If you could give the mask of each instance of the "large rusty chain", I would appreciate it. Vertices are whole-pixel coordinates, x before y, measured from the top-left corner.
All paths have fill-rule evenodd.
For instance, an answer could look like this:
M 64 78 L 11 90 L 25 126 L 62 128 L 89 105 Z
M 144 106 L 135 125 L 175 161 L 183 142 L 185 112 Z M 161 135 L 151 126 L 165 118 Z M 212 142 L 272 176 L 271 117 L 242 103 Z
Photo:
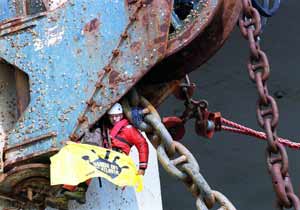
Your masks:
M 187 186 L 189 190 L 196 199 L 196 206 L 198 210 L 206 210 L 212 208 L 217 202 L 220 206 L 220 209 L 234 210 L 236 209 L 230 201 L 221 193 L 217 191 L 213 191 L 200 172 L 200 168 L 192 153 L 182 144 L 173 140 L 169 132 L 163 123 L 158 113 L 155 109 L 145 98 L 141 96 L 133 89 L 129 94 L 128 98 L 123 99 L 122 103 L 125 114 L 130 121 L 133 122 L 131 111 L 133 107 L 141 106 L 148 111 L 141 111 L 145 114 L 143 120 L 138 126 L 138 128 L 146 133 L 150 140 L 157 148 L 158 159 L 166 171 L 171 175 L 182 181 Z
M 267 56 L 260 48 L 260 44 L 261 22 L 259 13 L 252 5 L 251 0 L 242 0 L 243 6 L 242 12 L 239 19 L 239 24 L 241 32 L 244 38 L 248 40 L 249 43 L 250 55 L 248 63 L 248 71 L 250 79 L 256 84 L 259 97 L 257 103 L 256 113 L 258 122 L 261 128 L 263 128 L 266 134 L 268 145 L 266 149 L 266 157 L 268 170 L 272 178 L 272 182 L 276 196 L 276 206 L 278 209 L 289 208 L 300 209 L 300 199 L 295 195 L 288 171 L 288 156 L 285 147 L 280 143 L 279 143 L 276 131 L 279 119 L 279 113 L 277 104 L 274 98 L 270 95 L 266 84 L 270 74 L 270 68 Z

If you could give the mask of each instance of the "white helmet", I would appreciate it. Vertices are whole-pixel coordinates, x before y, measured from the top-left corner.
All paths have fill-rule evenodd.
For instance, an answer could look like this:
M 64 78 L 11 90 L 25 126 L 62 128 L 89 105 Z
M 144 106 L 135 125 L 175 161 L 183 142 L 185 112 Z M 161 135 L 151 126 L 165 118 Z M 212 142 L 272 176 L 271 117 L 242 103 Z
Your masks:
M 121 104 L 117 103 L 115 103 L 110 109 L 108 112 L 108 114 L 112 115 L 113 114 L 122 114 L 123 112 L 123 110 Z

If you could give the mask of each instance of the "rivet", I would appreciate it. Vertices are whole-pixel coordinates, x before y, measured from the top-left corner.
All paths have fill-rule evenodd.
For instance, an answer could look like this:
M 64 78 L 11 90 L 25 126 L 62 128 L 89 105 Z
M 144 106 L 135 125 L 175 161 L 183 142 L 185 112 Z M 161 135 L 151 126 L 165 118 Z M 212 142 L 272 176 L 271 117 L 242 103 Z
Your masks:
M 80 123 L 84 123 L 83 122 L 87 121 L 87 117 L 85 116 L 80 116 L 78 119 L 79 124 Z
M 131 16 L 129 17 L 130 21 L 136 21 L 137 19 L 137 17 L 135 16 Z
M 121 36 L 123 39 L 127 39 L 128 37 L 128 33 L 126 31 L 122 33 Z
M 117 49 L 113 50 L 112 54 L 113 52 L 113 57 L 117 57 L 120 53 L 121 52 Z
M 92 99 L 91 99 L 86 102 L 88 106 L 92 106 L 97 103 Z
M 105 66 L 104 69 L 105 72 L 108 73 L 113 69 L 109 66 Z
M 71 141 L 75 141 L 79 138 L 78 135 L 74 134 L 73 134 L 69 136 L 69 138 Z
M 97 82 L 95 86 L 97 87 L 95 88 L 102 88 L 104 86 L 101 82 Z

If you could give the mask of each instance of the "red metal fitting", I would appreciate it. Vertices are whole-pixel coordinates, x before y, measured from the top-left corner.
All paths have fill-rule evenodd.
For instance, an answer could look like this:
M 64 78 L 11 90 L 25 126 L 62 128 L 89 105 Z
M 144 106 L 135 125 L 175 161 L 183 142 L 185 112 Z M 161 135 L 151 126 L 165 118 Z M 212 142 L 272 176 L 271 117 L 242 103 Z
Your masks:
M 193 83 L 189 85 L 185 84 L 181 84 L 175 89 L 173 93 L 176 98 L 180 100 L 186 100 L 186 97 L 189 96 L 187 97 L 192 97 L 195 91 L 196 87 L 197 86 Z M 186 92 L 185 94 L 184 87 L 185 89 L 186 87 Z M 186 96 L 186 93 L 188 93 L 187 94 Z
M 182 139 L 185 134 L 185 129 L 184 125 L 183 120 L 177 117 L 173 116 L 169 117 L 164 117 L 162 121 L 163 121 L 163 123 L 166 127 L 170 133 L 173 139 L 173 140 L 178 141 Z
M 219 112 L 214 113 L 212 112 L 204 111 L 203 114 L 203 119 L 201 120 L 196 120 L 195 125 L 195 129 L 197 134 L 204 137 L 209 138 L 209 139 L 213 137 L 215 131 L 220 131 L 221 129 L 221 113 Z

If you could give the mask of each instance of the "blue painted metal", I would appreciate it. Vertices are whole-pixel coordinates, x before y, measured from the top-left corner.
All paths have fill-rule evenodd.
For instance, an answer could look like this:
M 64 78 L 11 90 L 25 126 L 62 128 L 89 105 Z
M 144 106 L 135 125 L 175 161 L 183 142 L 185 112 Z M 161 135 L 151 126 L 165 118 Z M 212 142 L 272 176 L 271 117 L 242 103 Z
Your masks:
M 32 15 L 46 11 L 46 5 L 45 5 L 43 0 L 0 0 L 0 22 L 10 21 L 18 19 L 26 15 Z
M 277 12 L 280 7 L 281 0 L 274 0 L 273 3 L 273 4 L 270 8 L 270 1 L 268 0 L 264 0 L 262 5 L 258 0 L 252 0 L 252 3 L 255 8 L 259 11 L 260 15 L 264 16 L 265 17 L 271 17 Z
M 0 25 L 0 58 L 22 70 L 29 76 L 30 90 L 30 102 L 28 107 L 16 124 L 14 129 L 9 133 L 5 154 L 5 167 L 27 159 L 59 149 L 69 137 L 73 133 L 80 136 L 85 129 L 100 118 L 112 104 L 122 96 L 156 63 L 163 58 L 166 50 L 167 40 L 172 2 L 155 0 L 139 8 L 139 4 L 130 4 L 126 1 L 113 0 L 109 1 L 87 0 L 68 1 L 63 7 L 54 11 L 37 14 Z M 87 121 L 78 120 L 78 116 L 83 116 Z M 111 70 L 106 69 L 107 65 L 111 66 Z M 133 15 L 140 21 L 134 21 Z M 96 101 L 92 105 L 88 105 L 91 101 Z M 116 51 L 120 52 L 118 57 Z M 133 11 L 137 11 L 135 16 Z
M 235 24 L 241 5 L 240 1 L 230 0 L 195 0 L 191 8 L 190 14 L 180 20 L 183 25 L 169 35 L 173 2 L 168 0 L 61 0 L 0 0 L 0 6 L 5 13 L 0 14 L 0 61 L 19 69 L 18 74 L 20 83 L 17 88 L 28 86 L 22 83 L 29 77 L 30 103 L 24 112 L 26 98 L 18 108 L 18 113 L 23 113 L 7 137 L 4 153 L 4 173 L 0 173 L 0 198 L 4 196 L 19 200 L 28 199 L 23 197 L 27 178 L 43 176 L 48 181 L 48 166 L 49 156 L 58 151 L 67 140 L 75 140 L 82 136 L 87 129 L 100 119 L 111 106 L 123 96 L 135 85 L 147 95 L 146 91 L 137 83 L 149 70 L 156 71 L 155 79 L 162 77 L 177 78 L 205 60 L 213 54 L 222 44 Z M 162 91 L 170 89 L 171 83 L 166 82 L 157 86 L 151 98 L 165 96 L 171 92 L 161 94 Z M 158 65 L 158 70 L 152 67 L 169 55 L 166 66 Z M 26 91 L 17 90 L 17 97 L 27 95 Z M 187 55 L 189 50 L 193 51 L 193 56 L 181 58 L 182 55 Z M 21 186 L 15 193 L 15 187 L 23 182 L 24 190 Z M 29 181 L 39 185 L 40 179 Z M 155 85 L 151 85 L 147 92 L 152 92 Z M 143 80 L 142 86 L 147 86 L 147 81 Z M 23 77 L 20 71 L 28 75 Z M 151 75 L 149 81 L 155 81 Z M 184 48 L 186 53 L 179 53 Z
M 11 18 L 17 16 L 17 15 L 16 11 L 14 7 L 12 7 L 12 1 L 2 0 L 0 0 L 0 21 L 4 21 L 3 20 Z

